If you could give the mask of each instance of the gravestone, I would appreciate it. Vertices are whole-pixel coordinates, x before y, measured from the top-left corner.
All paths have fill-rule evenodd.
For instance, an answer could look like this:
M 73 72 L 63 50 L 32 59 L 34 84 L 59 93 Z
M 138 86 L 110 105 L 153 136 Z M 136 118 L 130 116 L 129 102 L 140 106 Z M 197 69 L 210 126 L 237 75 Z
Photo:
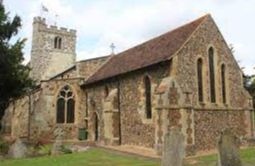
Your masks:
M 242 166 L 239 153 L 239 143 L 238 138 L 228 129 L 226 129 L 222 131 L 219 139 L 218 140 L 218 166 Z
M 59 128 L 56 128 L 54 131 L 55 141 L 52 147 L 51 151 L 51 155 L 56 155 L 63 154 L 62 150 L 63 144 L 63 140 L 62 142 L 64 134 L 64 133 L 63 129 Z
M 18 138 L 14 143 L 14 144 L 11 145 L 9 150 L 8 152 L 8 156 L 12 158 L 23 158 L 27 157 L 28 153 L 28 151 L 27 146 L 21 141 L 22 140 Z
M 161 166 L 182 166 L 184 157 L 185 157 L 185 149 L 184 140 L 184 136 L 181 132 L 179 128 L 177 128 L 175 127 L 171 129 L 169 133 L 166 134 L 164 138 L 163 153 L 162 159 Z

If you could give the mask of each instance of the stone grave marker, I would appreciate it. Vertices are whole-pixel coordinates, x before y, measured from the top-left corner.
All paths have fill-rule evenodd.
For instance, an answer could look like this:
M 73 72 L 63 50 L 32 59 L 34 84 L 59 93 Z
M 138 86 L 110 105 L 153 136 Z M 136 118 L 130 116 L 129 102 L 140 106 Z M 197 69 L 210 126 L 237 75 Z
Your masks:
M 239 143 L 238 138 L 228 129 L 226 129 L 222 131 L 220 136 L 218 140 L 218 166 L 242 166 L 240 157 L 239 152 Z
M 63 143 L 62 141 L 64 136 L 64 132 L 63 129 L 59 128 L 56 128 L 54 131 L 55 141 L 52 147 L 51 151 L 51 155 L 57 155 L 62 154 L 62 149 Z
M 171 129 L 169 133 L 166 134 L 164 138 L 163 153 L 162 159 L 161 166 L 182 166 L 183 164 L 183 160 L 185 156 L 185 149 L 184 140 L 184 136 L 181 132 L 179 128 L 175 127 Z
M 22 142 L 21 139 L 18 138 L 10 147 L 9 152 L 8 150 L 8 155 L 12 158 L 23 158 L 27 157 L 28 153 L 27 145 Z

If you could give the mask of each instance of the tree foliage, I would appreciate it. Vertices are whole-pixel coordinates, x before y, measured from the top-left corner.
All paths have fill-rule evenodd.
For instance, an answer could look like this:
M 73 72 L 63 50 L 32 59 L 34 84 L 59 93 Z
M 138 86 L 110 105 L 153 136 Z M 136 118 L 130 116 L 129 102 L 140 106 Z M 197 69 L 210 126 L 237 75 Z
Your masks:
M 244 76 L 244 85 L 245 87 L 248 91 L 252 97 L 253 99 L 253 105 L 255 109 L 255 75 L 249 76 L 245 75 L 247 76 Z
M 21 20 L 19 16 L 15 16 L 12 20 L 9 16 L 9 13 L 6 13 L 4 6 L 1 3 L 0 8 L 0 120 L 6 107 L 8 106 L 10 99 L 18 97 L 22 95 L 28 91 L 33 86 L 34 82 L 29 77 L 30 68 L 23 64 L 24 59 L 22 50 L 24 49 L 25 39 L 20 39 L 15 42 L 11 42 L 12 37 L 16 36 L 18 32 L 21 27 Z

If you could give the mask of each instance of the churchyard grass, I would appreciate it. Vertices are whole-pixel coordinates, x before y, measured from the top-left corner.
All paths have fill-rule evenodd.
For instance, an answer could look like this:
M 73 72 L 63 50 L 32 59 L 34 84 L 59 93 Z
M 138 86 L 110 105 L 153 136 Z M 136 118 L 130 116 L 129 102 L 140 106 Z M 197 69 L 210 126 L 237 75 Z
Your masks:
M 214 155 L 210 155 L 198 157 L 192 158 L 185 161 L 185 165 L 183 166 L 215 166 L 216 161 L 218 156 L 216 154 Z M 254 166 L 255 164 L 255 148 L 247 148 L 249 149 L 244 149 L 240 150 L 240 154 L 243 165 L 244 166 Z
M 102 149 L 91 149 L 86 152 L 70 154 L 67 154 L 59 156 L 50 156 L 42 157 L 27 159 L 12 159 L 4 160 L 0 161 L 0 166 L 103 166 L 137 166 L 152 166 L 159 165 L 160 162 L 158 161 L 142 158 L 132 156 L 128 155 L 124 155 L 117 153 L 116 153 Z
M 102 149 L 92 149 L 88 151 L 80 153 L 62 155 L 60 156 L 49 156 L 41 157 L 26 159 L 14 159 L 0 160 L 0 166 L 103 166 L 160 166 L 160 161 L 146 158 L 138 157 L 131 155 L 126 155 L 106 150 Z M 196 157 L 186 160 L 184 166 L 215 166 L 217 159 L 217 155 L 207 155 L 209 156 Z M 255 166 L 255 148 L 249 148 L 241 150 L 241 158 L 245 166 Z

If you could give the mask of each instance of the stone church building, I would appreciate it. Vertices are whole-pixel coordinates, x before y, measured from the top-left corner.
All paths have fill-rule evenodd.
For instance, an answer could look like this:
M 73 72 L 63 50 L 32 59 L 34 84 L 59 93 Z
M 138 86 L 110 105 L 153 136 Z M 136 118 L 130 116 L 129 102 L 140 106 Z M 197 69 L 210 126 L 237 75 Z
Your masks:
M 188 154 L 194 154 L 199 151 L 214 149 L 216 144 L 216 138 L 223 128 L 231 128 L 239 137 L 250 137 L 254 135 L 254 116 L 251 97 L 243 86 L 243 74 L 235 59 L 213 19 L 210 15 L 206 15 L 191 22 L 118 54 L 80 61 L 76 61 L 76 31 L 46 25 L 45 19 L 38 17 L 34 18 L 33 25 L 33 35 L 30 65 L 32 69 L 31 76 L 38 81 L 38 86 L 30 93 L 18 99 L 13 100 L 7 110 L 2 122 L 4 134 L 8 134 L 13 138 L 20 137 L 39 141 L 55 139 L 54 131 L 58 128 L 63 129 L 65 141 L 78 141 L 82 139 L 100 145 L 112 146 L 129 145 L 151 148 L 160 153 L 165 135 L 171 127 L 178 126 L 185 136 L 186 150 Z M 87 136 L 81 137 L 82 133 Z

